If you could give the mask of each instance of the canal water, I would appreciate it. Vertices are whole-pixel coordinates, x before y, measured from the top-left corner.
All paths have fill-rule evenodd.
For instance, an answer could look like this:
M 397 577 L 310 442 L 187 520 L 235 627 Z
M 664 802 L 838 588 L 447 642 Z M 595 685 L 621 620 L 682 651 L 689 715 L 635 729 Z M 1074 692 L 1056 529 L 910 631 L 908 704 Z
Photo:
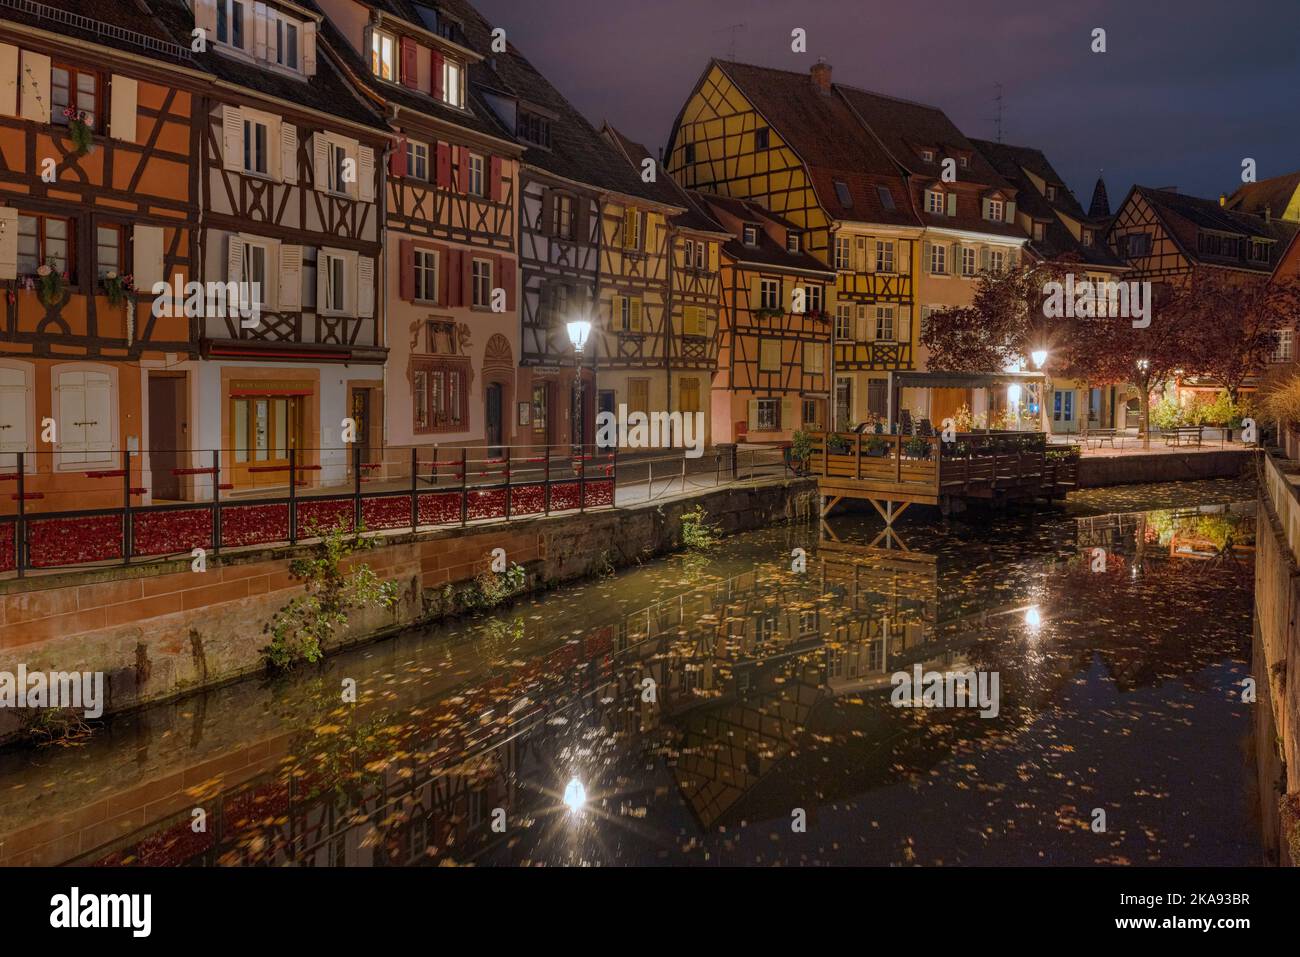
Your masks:
M 251 680 L 112 721 L 80 745 L 0 754 L 0 860 L 6 863 L 387 865 L 1160 864 L 1248 865 L 1261 862 L 1249 705 L 1241 697 L 1250 668 L 1255 490 L 1248 481 L 1210 481 L 1081 492 L 1051 511 L 968 514 L 943 525 L 936 515 L 909 513 L 892 538 L 874 515 L 853 513 L 731 537 L 708 553 L 682 554 L 534 598 L 503 611 L 366 646 L 278 680 Z M 997 674 L 996 707 L 896 707 L 892 675 Z M 356 704 L 342 700 L 355 681 Z

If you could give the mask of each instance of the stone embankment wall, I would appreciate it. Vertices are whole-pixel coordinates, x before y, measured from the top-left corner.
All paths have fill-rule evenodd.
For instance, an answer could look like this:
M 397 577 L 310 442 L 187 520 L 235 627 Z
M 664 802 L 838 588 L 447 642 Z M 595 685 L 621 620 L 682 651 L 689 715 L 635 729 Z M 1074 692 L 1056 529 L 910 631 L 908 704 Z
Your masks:
M 1252 673 L 1258 688 L 1255 755 L 1267 852 L 1280 864 L 1300 864 L 1300 466 L 1273 452 L 1264 457 L 1261 473 L 1260 504 L 1257 514 L 1255 577 L 1255 635 Z
M 107 713 L 119 712 L 187 692 L 220 684 L 263 670 L 261 650 L 269 641 L 262 628 L 303 586 L 290 574 L 290 563 L 305 547 L 262 549 L 208 558 L 206 572 L 192 572 L 190 560 L 84 571 L 0 582 L 0 672 L 16 673 L 20 663 L 32 672 L 103 671 Z M 440 597 L 448 584 L 466 583 L 488 568 L 493 549 L 504 548 L 508 561 L 525 567 L 529 591 L 671 551 L 680 543 L 680 514 L 698 504 L 728 533 L 763 527 L 806 505 L 815 486 L 811 480 L 771 480 L 727 487 L 659 503 L 393 536 L 359 557 L 380 576 L 400 583 L 400 600 L 393 610 L 369 610 L 355 615 L 334 650 L 427 622 L 444 610 Z M 0 741 L 19 730 L 20 714 L 0 709 Z

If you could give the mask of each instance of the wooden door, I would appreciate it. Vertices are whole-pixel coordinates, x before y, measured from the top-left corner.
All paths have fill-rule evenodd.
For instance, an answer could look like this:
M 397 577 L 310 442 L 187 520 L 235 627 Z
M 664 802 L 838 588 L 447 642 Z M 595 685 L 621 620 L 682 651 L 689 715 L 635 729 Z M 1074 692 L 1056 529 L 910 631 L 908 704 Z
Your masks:
M 352 468 L 371 462 L 370 434 L 371 404 L 369 388 L 361 387 L 351 389 L 351 417 L 355 424 L 355 441 L 352 445 Z
M 150 373 L 148 382 L 149 420 L 148 446 L 152 493 L 155 500 L 181 500 L 183 485 L 181 477 L 174 474 L 174 470 L 183 467 L 186 457 L 188 425 L 187 420 L 187 396 L 185 376 Z

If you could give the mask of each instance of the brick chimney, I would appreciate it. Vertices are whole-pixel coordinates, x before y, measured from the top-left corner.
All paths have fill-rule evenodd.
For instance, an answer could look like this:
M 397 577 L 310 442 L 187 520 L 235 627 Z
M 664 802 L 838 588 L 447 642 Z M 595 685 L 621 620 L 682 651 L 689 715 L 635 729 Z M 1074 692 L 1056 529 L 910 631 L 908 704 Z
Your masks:
M 820 58 L 811 68 L 810 73 L 813 86 L 822 94 L 829 94 L 831 90 L 832 74 L 832 66 Z

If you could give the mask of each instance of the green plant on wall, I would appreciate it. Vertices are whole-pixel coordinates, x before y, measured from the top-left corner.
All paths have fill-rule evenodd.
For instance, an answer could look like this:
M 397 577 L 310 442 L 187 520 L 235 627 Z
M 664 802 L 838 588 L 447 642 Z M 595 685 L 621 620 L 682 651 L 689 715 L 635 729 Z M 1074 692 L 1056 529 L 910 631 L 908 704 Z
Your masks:
M 807 463 L 811 456 L 813 447 L 813 440 L 811 434 L 801 429 L 793 433 L 791 448 L 791 457 L 800 469 L 805 468 Z
M 684 547 L 696 551 L 712 549 L 719 541 L 719 527 L 709 522 L 702 506 L 697 505 L 692 509 L 683 513 L 681 520 L 681 539 Z
M 264 628 L 271 641 L 262 651 L 267 664 L 274 669 L 286 669 L 300 662 L 314 662 L 322 659 L 326 642 L 348 622 L 349 612 L 373 608 L 391 609 L 398 600 L 398 583 L 380 579 L 368 565 L 357 563 L 345 570 L 344 561 L 377 546 L 378 540 L 363 538 L 359 531 L 350 535 L 337 525 L 323 532 L 313 529 L 308 534 L 321 536 L 305 556 L 294 559 L 289 566 L 293 577 L 304 582 L 304 593 L 278 610 Z

